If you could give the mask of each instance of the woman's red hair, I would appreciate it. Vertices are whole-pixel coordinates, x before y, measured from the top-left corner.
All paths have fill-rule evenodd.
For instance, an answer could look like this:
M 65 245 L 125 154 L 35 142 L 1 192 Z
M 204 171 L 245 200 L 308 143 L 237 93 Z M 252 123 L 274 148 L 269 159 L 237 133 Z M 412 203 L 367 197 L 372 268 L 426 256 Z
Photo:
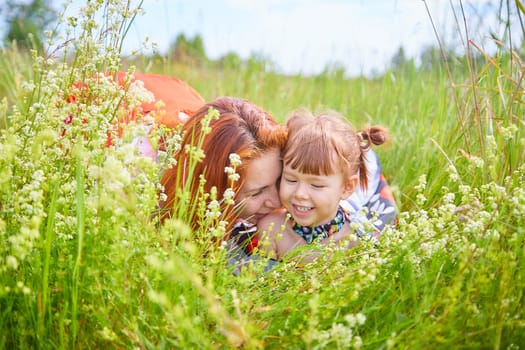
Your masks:
M 222 201 L 225 190 L 231 188 L 237 193 L 242 184 L 251 161 L 259 157 L 268 150 L 275 148 L 281 150 L 286 140 L 286 128 L 278 124 L 271 115 L 259 107 L 243 99 L 228 97 L 221 97 L 203 106 L 190 117 L 183 126 L 182 133 L 181 150 L 175 155 L 176 165 L 164 172 L 161 183 L 164 187 L 167 198 L 161 205 L 163 210 L 163 218 L 169 217 L 177 203 L 176 197 L 177 189 L 189 189 L 191 201 L 199 199 L 199 183 L 201 175 L 206 179 L 203 189 L 205 193 L 210 193 L 212 187 L 217 188 L 217 199 Z M 204 159 L 196 164 L 190 178 L 190 169 L 186 169 L 190 161 L 189 156 L 185 149 L 186 145 L 196 146 L 195 141 L 203 139 L 200 147 L 205 155 Z M 231 166 L 229 156 L 233 153 L 239 155 L 242 163 L 236 169 L 240 179 L 233 184 L 225 171 L 225 167 Z M 211 131 L 205 136 L 202 123 L 211 108 L 218 112 L 219 117 L 211 120 L 210 126 Z M 189 221 L 194 228 L 198 227 L 197 211 L 193 210 L 190 214 Z M 232 219 L 224 214 L 233 214 L 233 208 L 223 203 L 222 214 L 228 219 Z

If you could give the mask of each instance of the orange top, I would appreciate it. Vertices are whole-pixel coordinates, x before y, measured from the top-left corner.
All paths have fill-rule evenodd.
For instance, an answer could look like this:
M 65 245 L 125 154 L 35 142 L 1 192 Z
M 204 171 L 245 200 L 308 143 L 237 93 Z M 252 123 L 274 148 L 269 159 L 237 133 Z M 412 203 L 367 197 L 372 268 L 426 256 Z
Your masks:
M 139 80 L 143 82 L 146 89 L 153 93 L 156 102 L 142 104 L 142 111 L 144 115 L 154 110 L 159 118 L 157 122 L 166 126 L 166 127 L 173 128 L 185 121 L 184 117 L 179 115 L 180 112 L 184 113 L 189 116 L 206 103 L 196 90 L 183 81 L 177 78 L 163 75 L 139 73 L 134 73 L 132 81 Z M 123 85 L 124 79 L 127 73 L 120 71 L 117 75 L 119 85 Z M 159 109 L 155 105 L 157 101 L 162 101 L 165 105 Z

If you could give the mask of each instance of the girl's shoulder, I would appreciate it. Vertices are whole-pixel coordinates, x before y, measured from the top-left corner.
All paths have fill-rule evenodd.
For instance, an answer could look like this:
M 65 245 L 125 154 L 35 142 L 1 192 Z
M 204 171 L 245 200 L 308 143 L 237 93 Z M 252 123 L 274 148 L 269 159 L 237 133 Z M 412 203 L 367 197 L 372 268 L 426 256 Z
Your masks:
M 282 209 L 277 209 L 273 211 L 264 217 L 260 219 L 257 225 L 259 232 L 282 232 L 281 226 L 286 223 L 287 213 L 283 207 Z

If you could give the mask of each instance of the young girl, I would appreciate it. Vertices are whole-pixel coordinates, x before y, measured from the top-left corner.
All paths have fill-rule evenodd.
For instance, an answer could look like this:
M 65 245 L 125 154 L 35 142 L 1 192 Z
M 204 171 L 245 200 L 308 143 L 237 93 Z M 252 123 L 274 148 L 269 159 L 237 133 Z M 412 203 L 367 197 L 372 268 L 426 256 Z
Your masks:
M 316 242 L 324 244 L 331 242 L 339 242 L 353 234 L 349 220 L 349 212 L 340 205 L 340 201 L 346 199 L 355 191 L 358 184 L 366 191 L 367 183 L 366 153 L 371 144 L 379 145 L 385 142 L 389 136 L 385 128 L 375 126 L 360 132 L 354 131 L 350 124 L 336 113 L 325 113 L 314 117 L 309 111 L 301 110 L 294 113 L 287 121 L 288 133 L 288 140 L 283 150 L 283 170 L 280 185 L 280 196 L 284 209 L 275 211 L 259 221 L 259 250 L 269 258 L 280 260 L 295 248 Z M 348 247 L 356 245 L 355 239 Z M 302 261 L 309 261 L 308 257 Z

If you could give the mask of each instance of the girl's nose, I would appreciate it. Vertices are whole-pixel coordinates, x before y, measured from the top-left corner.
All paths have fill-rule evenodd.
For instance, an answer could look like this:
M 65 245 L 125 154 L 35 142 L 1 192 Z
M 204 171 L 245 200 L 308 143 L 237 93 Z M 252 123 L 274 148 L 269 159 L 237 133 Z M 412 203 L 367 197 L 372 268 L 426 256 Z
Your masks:
M 303 198 L 307 197 L 306 185 L 301 183 L 297 183 L 294 191 L 293 194 L 296 198 Z

